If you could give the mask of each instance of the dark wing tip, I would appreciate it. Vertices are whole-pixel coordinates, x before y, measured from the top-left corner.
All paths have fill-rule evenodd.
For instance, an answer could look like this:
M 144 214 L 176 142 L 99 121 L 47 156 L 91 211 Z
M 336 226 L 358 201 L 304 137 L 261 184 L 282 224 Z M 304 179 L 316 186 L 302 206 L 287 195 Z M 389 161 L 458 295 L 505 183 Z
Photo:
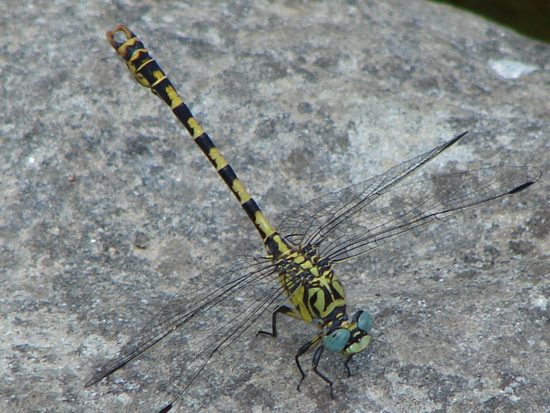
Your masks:
M 159 413 L 165 413 L 171 410 L 173 406 L 172 403 L 170 403 L 161 410 L 160 409 Z
M 454 137 L 454 138 L 447 142 L 448 143 L 444 146 L 448 147 L 451 146 L 457 142 L 467 134 L 468 134 L 468 131 L 466 131 L 462 133 Z
M 84 386 L 84 388 L 88 388 L 94 385 L 103 379 L 103 378 L 107 376 L 105 374 L 101 374 L 97 373 L 93 375 L 91 379 L 88 380 Z
M 534 181 L 527 182 L 515 188 L 508 192 L 508 194 L 514 194 L 519 192 L 527 188 L 536 182 L 536 180 Z
M 532 185 L 539 180 L 542 175 L 542 171 L 541 170 L 537 168 L 531 167 L 525 167 L 526 169 L 528 168 L 529 174 L 530 176 L 527 177 L 528 181 L 524 183 L 509 191 L 508 194 L 514 194 L 524 190 L 525 189 Z

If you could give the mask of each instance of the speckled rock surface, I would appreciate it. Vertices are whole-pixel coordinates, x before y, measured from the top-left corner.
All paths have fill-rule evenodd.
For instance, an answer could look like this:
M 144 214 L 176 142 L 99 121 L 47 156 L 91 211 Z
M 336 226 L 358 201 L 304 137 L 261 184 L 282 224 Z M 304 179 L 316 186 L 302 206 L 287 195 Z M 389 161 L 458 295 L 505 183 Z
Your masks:
M 93 370 L 115 353 L 180 287 L 192 288 L 186 280 L 220 260 L 236 254 L 262 253 L 261 241 L 227 189 L 163 104 L 134 82 L 105 39 L 104 33 L 125 22 L 143 39 L 263 209 L 274 222 L 292 208 L 319 195 L 364 180 L 469 129 L 469 137 L 433 162 L 432 170 L 501 165 L 540 165 L 546 172 L 550 151 L 550 46 L 533 41 L 473 16 L 441 5 L 407 0 L 330 2 L 202 2 L 197 6 L 178 1 L 6 1 L 2 2 L 0 133 L 1 144 L 0 217 L 0 370 L 0 410 L 7 412 L 119 412 L 131 396 L 110 391 L 109 382 L 83 389 Z M 336 268 L 347 291 L 350 311 L 363 307 L 374 314 L 373 345 L 350 364 L 354 376 L 347 379 L 339 356 L 326 356 L 321 367 L 336 383 L 337 400 L 331 401 L 325 384 L 311 374 L 296 393 L 297 375 L 294 352 L 315 333 L 306 323 L 281 319 L 279 338 L 272 340 L 249 333 L 182 399 L 178 411 L 425 412 L 503 411 L 541 412 L 549 406 L 550 289 L 548 172 L 538 183 L 522 193 L 478 208 L 408 235 L 377 251 Z M 498 72 L 508 62 L 537 71 Z

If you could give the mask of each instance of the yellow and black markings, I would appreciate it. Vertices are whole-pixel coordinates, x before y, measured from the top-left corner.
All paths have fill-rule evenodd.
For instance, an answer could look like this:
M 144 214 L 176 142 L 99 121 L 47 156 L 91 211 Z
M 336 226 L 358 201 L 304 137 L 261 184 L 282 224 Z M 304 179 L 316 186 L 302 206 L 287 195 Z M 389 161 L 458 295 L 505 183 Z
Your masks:
M 347 356 L 345 366 L 349 374 L 348 364 L 353 355 L 364 350 L 371 340 L 370 332 L 373 322 L 369 313 L 361 310 L 348 317 L 344 290 L 333 271 L 332 265 L 371 251 L 405 233 L 454 212 L 525 189 L 540 177 L 540 170 L 528 167 L 497 167 L 446 175 L 406 184 L 402 181 L 436 156 L 459 141 L 465 133 L 374 178 L 316 199 L 292 212 L 276 231 L 266 219 L 233 170 L 198 123 L 163 71 L 150 55 L 144 45 L 127 27 L 121 25 L 106 36 L 139 83 L 148 88 L 168 105 L 212 164 L 220 176 L 240 203 L 262 238 L 267 253 L 264 257 L 236 258 L 222 262 L 197 277 L 204 280 L 206 290 L 193 295 L 187 288 L 173 300 L 179 305 L 170 304 L 160 313 L 132 340 L 123 347 L 117 356 L 104 366 L 88 381 L 87 386 L 93 385 L 126 365 L 178 330 L 183 330 L 192 323 L 209 324 L 210 318 L 221 317 L 224 321 L 216 321 L 214 330 L 203 337 L 200 332 L 188 331 L 191 341 L 196 335 L 197 341 L 179 349 L 174 362 L 181 365 L 178 374 L 160 374 L 165 383 L 155 394 L 164 392 L 160 412 L 168 412 L 213 358 L 234 342 L 256 320 L 269 310 L 272 314 L 272 331 L 264 334 L 277 335 L 276 317 L 279 313 L 316 325 L 321 331 L 297 350 L 295 360 L 301 375 L 299 387 L 306 375 L 298 359 L 312 348 L 317 348 L 313 357 L 313 371 L 328 384 L 333 397 L 333 382 L 317 369 L 324 350 Z M 234 296 L 250 300 L 241 308 L 233 308 L 228 304 Z M 115 40 L 116 33 L 121 33 L 127 38 L 121 42 Z

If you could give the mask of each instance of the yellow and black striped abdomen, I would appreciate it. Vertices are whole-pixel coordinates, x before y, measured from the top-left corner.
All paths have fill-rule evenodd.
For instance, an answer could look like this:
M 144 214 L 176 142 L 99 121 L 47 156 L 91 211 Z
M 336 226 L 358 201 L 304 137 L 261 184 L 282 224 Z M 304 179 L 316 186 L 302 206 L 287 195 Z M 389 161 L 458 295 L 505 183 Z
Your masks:
M 210 161 L 224 181 L 233 193 L 255 226 L 265 243 L 276 234 L 273 228 L 266 219 L 253 199 L 246 190 L 231 167 L 219 152 L 210 138 L 203 130 L 177 92 L 164 72 L 150 55 L 140 40 L 126 27 L 122 25 L 107 34 L 107 38 L 116 51 L 125 61 L 131 73 L 140 84 L 150 89 L 169 106 Z M 117 32 L 123 32 L 127 39 L 124 43 L 116 41 L 114 37 Z M 283 242 L 278 242 L 274 245 L 282 246 L 287 245 Z M 283 253 L 286 250 L 277 253 Z

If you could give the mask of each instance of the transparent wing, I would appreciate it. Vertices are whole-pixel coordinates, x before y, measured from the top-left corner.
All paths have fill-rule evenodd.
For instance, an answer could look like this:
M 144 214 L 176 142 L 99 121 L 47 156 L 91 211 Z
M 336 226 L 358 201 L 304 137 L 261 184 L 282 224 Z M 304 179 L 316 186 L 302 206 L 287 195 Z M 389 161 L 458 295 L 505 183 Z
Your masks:
M 404 185 L 401 181 L 458 140 L 460 136 L 451 141 L 411 160 L 405 162 L 374 178 L 333 193 L 327 194 L 310 202 L 293 212 L 279 227 L 280 232 L 291 242 L 301 245 L 316 245 L 320 255 L 336 262 L 345 260 L 370 251 L 413 229 L 449 214 L 523 189 L 538 180 L 541 174 L 538 169 L 530 167 L 496 167 L 438 176 Z
M 277 227 L 278 231 L 288 240 L 298 245 L 318 244 L 322 239 L 322 234 L 324 226 L 335 227 L 349 215 L 354 215 L 357 207 L 368 202 L 374 197 L 387 191 L 445 150 L 460 140 L 467 132 L 457 136 L 451 140 L 425 153 L 410 160 L 404 162 L 373 178 L 348 187 L 336 192 L 326 194 L 298 208 L 283 219 Z
M 336 227 L 327 226 L 319 234 L 325 241 L 320 251 L 334 261 L 341 261 L 367 252 L 413 229 L 466 208 L 519 191 L 528 187 L 540 177 L 540 171 L 535 168 L 525 167 L 496 167 L 446 175 L 434 176 L 429 179 L 397 187 L 373 199 L 366 205 L 357 206 L 358 213 L 349 215 Z
M 274 311 L 285 299 L 283 291 L 274 272 L 274 265 L 262 258 L 242 256 L 226 260 L 194 278 L 132 339 L 119 351 L 118 355 L 101 368 L 85 385 L 90 386 L 125 366 L 145 353 L 150 354 L 150 350 L 160 344 L 158 354 L 147 362 L 146 372 L 130 373 L 141 386 L 130 411 L 155 412 L 178 399 L 210 362 L 238 339 L 262 314 Z

